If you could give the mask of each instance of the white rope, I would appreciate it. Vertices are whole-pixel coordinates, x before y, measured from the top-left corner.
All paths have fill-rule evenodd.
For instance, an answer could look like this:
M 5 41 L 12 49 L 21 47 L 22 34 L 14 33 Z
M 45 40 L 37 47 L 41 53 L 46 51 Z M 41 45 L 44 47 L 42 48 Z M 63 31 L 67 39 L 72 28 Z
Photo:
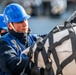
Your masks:
M 10 24 L 13 29 L 13 30 L 17 32 L 17 31 L 12 24 L 11 22 Z

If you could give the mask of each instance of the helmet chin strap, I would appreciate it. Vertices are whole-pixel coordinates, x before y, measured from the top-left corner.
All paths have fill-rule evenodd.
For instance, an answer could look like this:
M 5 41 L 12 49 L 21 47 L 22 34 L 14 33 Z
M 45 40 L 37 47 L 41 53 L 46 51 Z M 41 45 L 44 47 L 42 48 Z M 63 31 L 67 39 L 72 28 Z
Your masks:
M 11 22 L 10 24 L 11 26 L 16 33 L 17 31 L 12 24 Z

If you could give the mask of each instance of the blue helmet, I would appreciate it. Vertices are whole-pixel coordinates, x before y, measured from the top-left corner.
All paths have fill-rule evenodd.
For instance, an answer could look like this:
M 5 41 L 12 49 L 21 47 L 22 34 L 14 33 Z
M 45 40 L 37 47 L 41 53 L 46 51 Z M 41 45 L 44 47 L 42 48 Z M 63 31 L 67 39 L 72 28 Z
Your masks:
M 12 3 L 7 6 L 6 7 L 4 10 L 5 21 L 6 23 L 11 22 L 19 22 L 30 18 L 30 15 L 27 14 L 24 8 L 20 5 L 16 3 Z
M 0 14 L 0 28 L 6 30 L 8 29 L 6 23 L 4 22 L 4 18 L 3 14 Z

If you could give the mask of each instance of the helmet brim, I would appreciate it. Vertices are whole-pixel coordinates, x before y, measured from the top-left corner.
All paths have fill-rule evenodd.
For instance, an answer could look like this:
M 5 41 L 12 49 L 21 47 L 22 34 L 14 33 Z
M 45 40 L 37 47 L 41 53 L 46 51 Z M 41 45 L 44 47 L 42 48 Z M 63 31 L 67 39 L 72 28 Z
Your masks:
M 21 18 L 10 20 L 7 22 L 21 22 L 21 21 L 29 19 L 29 18 L 32 16 L 29 15 L 25 16 Z
M 8 29 L 7 27 L 0 27 L 1 28 L 5 30 L 9 30 Z

